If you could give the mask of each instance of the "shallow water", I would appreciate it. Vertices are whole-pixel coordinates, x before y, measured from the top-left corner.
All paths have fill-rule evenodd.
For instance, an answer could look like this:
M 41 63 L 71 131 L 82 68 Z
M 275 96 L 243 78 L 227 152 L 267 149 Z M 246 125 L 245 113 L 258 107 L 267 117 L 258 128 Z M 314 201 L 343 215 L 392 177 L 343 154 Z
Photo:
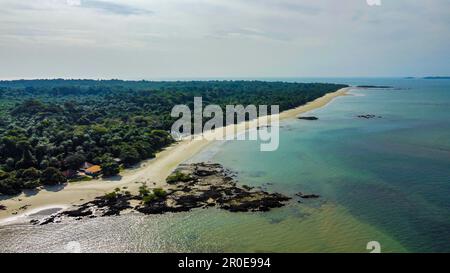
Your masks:
M 448 252 L 450 248 L 450 205 L 448 199 L 450 189 L 450 80 L 361 79 L 320 79 L 324 82 L 340 82 L 354 84 L 395 85 L 395 90 L 353 90 L 352 96 L 340 97 L 325 107 L 308 114 L 318 116 L 318 121 L 291 120 L 282 123 L 280 146 L 276 152 L 259 152 L 259 142 L 235 141 L 217 144 L 193 159 L 199 161 L 207 159 L 220 163 L 237 172 L 240 183 L 255 186 L 261 186 L 271 191 L 278 191 L 292 196 L 298 191 L 322 195 L 319 200 L 304 200 L 300 204 L 295 197 L 287 206 L 264 213 L 232 213 L 215 209 L 200 209 L 187 213 L 145 216 L 141 215 L 130 215 L 43 226 L 15 225 L 0 228 L 0 252 L 21 251 L 64 252 L 68 242 L 77 241 L 84 252 L 319 252 L 368 252 L 365 245 L 370 241 L 379 241 L 383 252 Z M 383 116 L 379 119 L 358 119 L 359 114 L 373 114 Z

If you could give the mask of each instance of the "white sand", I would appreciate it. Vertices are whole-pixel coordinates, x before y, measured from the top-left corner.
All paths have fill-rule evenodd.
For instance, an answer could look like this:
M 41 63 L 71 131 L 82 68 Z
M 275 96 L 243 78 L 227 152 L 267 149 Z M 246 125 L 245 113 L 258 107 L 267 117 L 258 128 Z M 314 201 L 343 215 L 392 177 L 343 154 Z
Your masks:
M 177 143 L 156 155 L 156 158 L 142 163 L 140 167 L 133 170 L 127 170 L 120 174 L 123 176 L 119 179 L 103 179 L 84 182 L 70 183 L 62 189 L 56 191 L 46 190 L 42 190 L 33 195 L 28 196 L 24 193 L 16 197 L 4 200 L 0 200 L 0 204 L 6 206 L 6 210 L 0 211 L 0 224 L 8 222 L 12 219 L 53 207 L 65 207 L 86 202 L 113 190 L 117 188 L 127 187 L 127 191 L 136 192 L 141 182 L 147 182 L 149 187 L 164 187 L 166 178 L 180 164 L 189 159 L 203 149 L 212 142 L 204 139 L 200 140 L 184 140 Z M 280 120 L 292 118 L 309 111 L 322 107 L 327 104 L 335 98 L 346 94 L 350 88 L 344 88 L 332 93 L 330 93 L 307 104 L 278 114 Z M 257 120 L 246 122 L 245 126 L 237 125 L 237 133 L 241 132 L 247 128 L 256 128 L 258 124 Z M 206 134 L 218 134 L 213 131 Z

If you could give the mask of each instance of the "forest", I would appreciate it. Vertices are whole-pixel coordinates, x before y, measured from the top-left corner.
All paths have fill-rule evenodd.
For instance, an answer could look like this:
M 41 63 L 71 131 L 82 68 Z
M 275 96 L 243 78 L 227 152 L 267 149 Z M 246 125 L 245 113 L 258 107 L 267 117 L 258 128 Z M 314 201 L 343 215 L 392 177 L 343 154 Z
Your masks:
M 202 96 L 204 105 L 215 104 L 222 106 L 233 104 L 279 105 L 281 111 L 297 107 L 324 95 L 347 86 L 334 84 L 249 81 L 166 81 L 76 80 L 54 79 L 56 80 L 32 80 L 0 81 L 0 195 L 15 195 L 26 189 L 35 189 L 42 186 L 66 183 L 68 178 L 62 172 L 69 170 L 77 170 L 85 161 L 101 166 L 103 177 L 118 175 L 122 167 L 130 167 L 144 160 L 153 158 L 155 154 L 174 142 L 169 131 L 175 119 L 169 116 L 173 105 L 186 104 L 192 108 L 195 96 Z

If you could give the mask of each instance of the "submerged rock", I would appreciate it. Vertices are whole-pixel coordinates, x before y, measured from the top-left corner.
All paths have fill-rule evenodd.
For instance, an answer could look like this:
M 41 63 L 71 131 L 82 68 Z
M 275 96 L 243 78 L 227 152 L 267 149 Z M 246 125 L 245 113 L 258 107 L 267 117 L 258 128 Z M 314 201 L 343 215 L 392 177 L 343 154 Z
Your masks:
M 320 198 L 320 195 L 312 194 L 305 194 L 301 192 L 300 192 L 295 195 L 303 199 L 315 199 Z
M 382 118 L 381 116 L 377 116 L 372 114 L 369 114 L 365 115 L 359 115 L 356 117 L 360 118 L 369 119 L 378 118 Z
M 305 120 L 312 121 L 319 120 L 319 118 L 314 116 L 310 116 L 308 117 L 299 117 L 297 118 L 301 120 Z

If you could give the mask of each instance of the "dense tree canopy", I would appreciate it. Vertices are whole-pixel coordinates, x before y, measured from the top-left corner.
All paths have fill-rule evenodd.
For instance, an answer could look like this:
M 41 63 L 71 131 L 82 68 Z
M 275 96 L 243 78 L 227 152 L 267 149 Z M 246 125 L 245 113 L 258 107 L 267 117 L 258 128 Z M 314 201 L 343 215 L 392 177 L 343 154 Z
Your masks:
M 114 80 L 106 81 L 82 80 L 21 80 L 19 81 L 0 81 L 0 194 L 15 194 L 26 188 L 34 188 L 40 185 L 57 184 L 66 182 L 62 172 L 68 169 L 77 169 L 85 161 L 102 165 L 105 175 L 116 175 L 120 168 L 114 159 L 118 158 L 126 166 L 130 166 L 142 160 L 152 158 L 156 152 L 171 144 L 173 140 L 168 132 L 176 118 L 169 117 L 173 105 L 184 104 L 192 107 L 195 96 L 202 96 L 204 104 L 217 104 L 223 107 L 228 104 L 279 105 L 281 111 L 298 106 L 345 86 L 332 84 L 311 84 L 252 81 L 205 81 L 171 82 L 127 81 Z

